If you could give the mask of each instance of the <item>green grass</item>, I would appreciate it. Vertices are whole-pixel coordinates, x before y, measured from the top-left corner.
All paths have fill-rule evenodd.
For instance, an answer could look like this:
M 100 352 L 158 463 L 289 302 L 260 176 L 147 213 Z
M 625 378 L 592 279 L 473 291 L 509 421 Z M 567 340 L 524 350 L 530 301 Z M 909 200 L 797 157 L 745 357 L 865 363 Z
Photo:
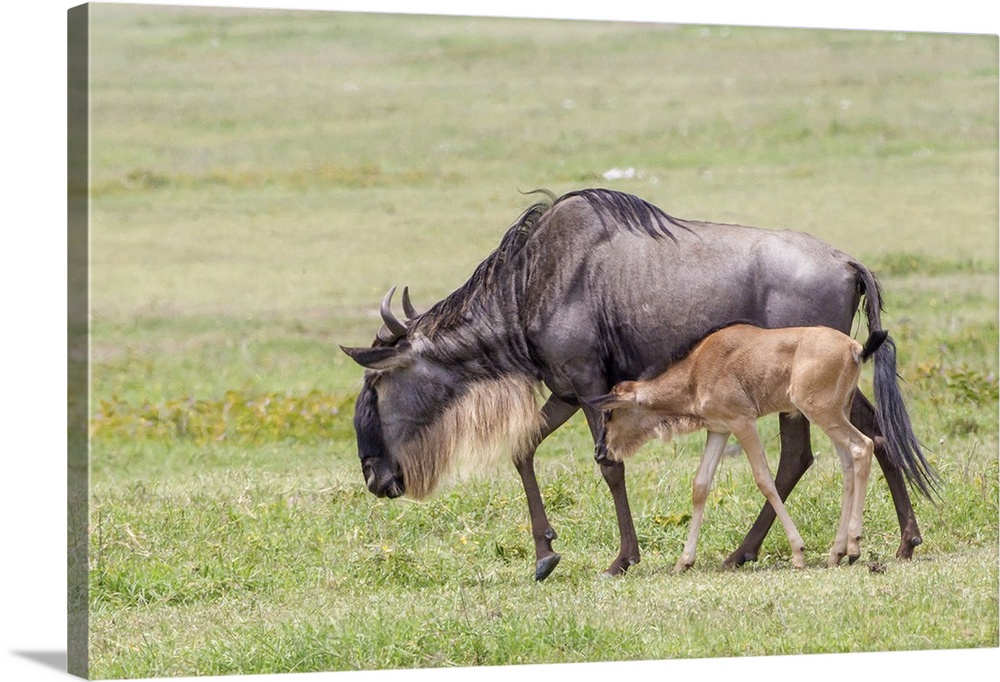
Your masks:
M 997 39 L 993 37 L 165 8 L 92 6 L 92 327 L 90 571 L 91 676 L 108 678 L 977 647 L 998 646 L 998 490 Z M 537 473 L 564 560 L 546 583 L 535 584 L 526 503 L 512 467 L 448 486 L 427 503 L 378 500 L 365 491 L 350 424 L 361 372 L 336 346 L 368 344 L 378 324 L 377 302 L 390 285 L 410 285 L 416 305 L 423 309 L 462 283 L 529 201 L 518 191 L 547 187 L 557 192 L 598 184 L 637 193 L 678 216 L 806 230 L 860 257 L 880 275 L 913 421 L 945 483 L 941 504 L 914 501 L 924 540 L 909 564 L 893 559 L 900 535 L 889 493 L 878 471 L 871 478 L 862 561 L 832 571 L 822 568 L 839 513 L 840 470 L 827 440 L 815 434 L 816 460 L 787 505 L 807 544 L 807 570 L 793 571 L 781 531 L 767 537 L 758 563 L 733 573 L 720 570 L 763 504 L 743 458 L 724 461 L 710 499 L 694 572 L 671 575 L 686 534 L 691 484 L 703 437 L 649 445 L 629 463 L 627 482 L 644 560 L 619 581 L 597 578 L 617 552 L 617 533 L 611 499 L 594 463 L 586 425 L 578 416 L 540 447 Z M 776 457 L 776 423 L 760 424 L 771 458 Z M 635 168 L 632 179 L 604 180 L 611 168 Z

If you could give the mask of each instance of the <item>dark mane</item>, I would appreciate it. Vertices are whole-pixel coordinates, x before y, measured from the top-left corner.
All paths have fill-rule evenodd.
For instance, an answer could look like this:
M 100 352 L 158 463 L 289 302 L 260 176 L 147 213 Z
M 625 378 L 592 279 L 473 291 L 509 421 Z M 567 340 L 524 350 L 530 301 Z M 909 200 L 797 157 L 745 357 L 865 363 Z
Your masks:
M 528 207 L 506 231 L 498 247 L 481 262 L 463 285 L 422 315 L 422 331 L 430 336 L 463 323 L 477 300 L 476 292 L 490 289 L 498 283 L 500 274 L 512 259 L 523 247 L 547 211 L 557 204 L 574 197 L 582 198 L 590 204 L 605 230 L 610 231 L 623 229 L 657 238 L 668 237 L 676 241 L 670 226 L 690 229 L 684 224 L 655 206 L 636 196 L 616 191 L 598 188 L 573 191 L 556 198 L 550 191 L 543 189 L 525 193 L 544 195 L 543 199 Z
M 538 190 L 529 194 L 542 193 L 546 198 L 530 206 L 521 215 L 506 231 L 498 247 L 479 264 L 466 282 L 447 297 L 433 306 L 422 316 L 430 326 L 425 330 L 431 335 L 439 329 L 451 327 L 465 318 L 477 290 L 490 288 L 497 279 L 500 272 L 513 256 L 519 252 L 536 227 L 541 217 L 554 204 L 554 195 L 546 190 Z
M 564 194 L 557 203 L 572 197 L 581 197 L 588 201 L 606 230 L 625 228 L 634 232 L 642 232 L 654 238 L 668 237 L 676 241 L 670 226 L 686 229 L 691 229 L 656 206 L 636 196 L 612 190 L 598 188 L 581 190 Z

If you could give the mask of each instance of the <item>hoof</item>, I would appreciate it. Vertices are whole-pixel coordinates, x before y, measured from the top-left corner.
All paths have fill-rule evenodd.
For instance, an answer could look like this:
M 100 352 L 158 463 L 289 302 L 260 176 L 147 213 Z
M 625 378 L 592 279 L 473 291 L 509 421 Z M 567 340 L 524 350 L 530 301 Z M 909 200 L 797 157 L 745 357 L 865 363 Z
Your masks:
M 610 577 L 617 577 L 625 575 L 629 567 L 639 563 L 639 558 L 631 558 L 625 559 L 618 557 L 601 576 Z
M 747 563 L 755 562 L 758 559 L 756 555 L 748 552 L 742 554 L 737 551 L 730 555 L 723 564 L 724 568 L 737 568 Z
M 903 560 L 907 560 L 912 559 L 913 549 L 923 543 L 921 536 L 915 536 L 907 541 L 903 541 L 900 545 L 896 553 L 896 558 Z
M 556 552 L 537 561 L 536 565 L 535 580 L 540 582 L 546 579 L 556 567 L 561 559 L 561 555 Z

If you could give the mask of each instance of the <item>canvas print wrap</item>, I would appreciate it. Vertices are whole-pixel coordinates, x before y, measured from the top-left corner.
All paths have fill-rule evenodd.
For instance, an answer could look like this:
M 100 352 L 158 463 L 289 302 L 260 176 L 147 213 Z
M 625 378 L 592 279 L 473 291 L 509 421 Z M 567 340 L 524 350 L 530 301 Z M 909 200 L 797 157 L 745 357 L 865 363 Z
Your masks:
M 69 672 L 100 679 L 559 664 L 998 647 L 997 36 L 95 3 L 69 10 Z M 872 331 L 885 331 L 841 410 L 872 444 L 861 523 L 848 526 L 847 458 L 821 430 L 784 406 L 754 423 L 771 477 L 803 543 L 790 547 L 737 440 L 712 420 L 685 434 L 639 420 L 644 440 L 627 458 L 603 451 L 601 396 L 623 381 L 653 378 L 685 357 L 707 335 L 738 321 L 766 327 L 825 326 L 865 343 Z M 786 354 L 749 354 L 739 376 L 781 371 Z M 693 506 L 700 509 L 697 561 L 675 572 L 691 527 Z M 834 562 L 831 553 L 839 527 L 860 529 Z M 698 472 L 707 441 L 716 464 L 708 487 Z

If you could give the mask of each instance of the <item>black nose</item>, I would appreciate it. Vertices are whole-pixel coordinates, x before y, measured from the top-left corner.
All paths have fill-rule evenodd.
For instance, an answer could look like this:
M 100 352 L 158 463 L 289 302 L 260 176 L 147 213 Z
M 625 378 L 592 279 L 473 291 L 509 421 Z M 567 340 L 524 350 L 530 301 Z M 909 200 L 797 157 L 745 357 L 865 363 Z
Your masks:
M 375 494 L 381 497 L 383 496 L 392 499 L 402 496 L 404 492 L 402 481 L 395 478 L 393 478 L 382 486 L 379 492 Z
M 404 487 L 401 479 L 400 479 L 390 473 L 382 478 L 373 478 L 368 481 L 368 487 L 370 491 L 378 497 L 385 497 L 391 499 L 399 497 L 404 494 Z
M 392 467 L 381 466 L 366 460 L 363 464 L 363 471 L 369 491 L 379 497 L 396 498 L 404 494 L 405 490 L 401 474 Z

